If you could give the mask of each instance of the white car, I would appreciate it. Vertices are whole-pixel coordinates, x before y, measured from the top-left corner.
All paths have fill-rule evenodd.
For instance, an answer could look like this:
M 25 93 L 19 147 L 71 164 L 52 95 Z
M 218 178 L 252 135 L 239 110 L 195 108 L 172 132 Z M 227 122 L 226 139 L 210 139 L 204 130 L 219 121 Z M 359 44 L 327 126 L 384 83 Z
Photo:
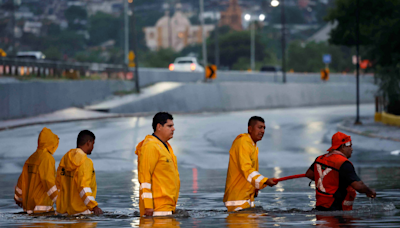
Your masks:
M 204 72 L 204 67 L 199 64 L 198 63 L 196 58 L 192 57 L 178 57 L 180 58 L 176 58 L 174 62 L 169 65 L 169 70 L 172 71 L 191 72 Z

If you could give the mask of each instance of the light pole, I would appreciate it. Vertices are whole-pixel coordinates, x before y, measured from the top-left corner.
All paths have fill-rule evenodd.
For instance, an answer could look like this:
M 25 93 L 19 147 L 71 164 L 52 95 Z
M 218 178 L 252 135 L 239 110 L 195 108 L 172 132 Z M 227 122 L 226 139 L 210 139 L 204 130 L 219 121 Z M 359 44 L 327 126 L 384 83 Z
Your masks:
M 203 60 L 204 68 L 208 67 L 207 66 L 207 58 L 206 41 L 206 33 L 204 25 L 204 0 L 199 0 L 200 2 L 200 16 L 202 34 L 202 48 Z
M 282 44 L 282 67 L 283 83 L 286 83 L 286 67 L 285 48 L 285 35 L 286 31 L 285 24 L 285 13 L 284 4 L 284 0 L 280 0 L 282 4 L 281 11 L 281 20 L 282 26 L 281 30 L 282 36 L 281 40 Z M 272 0 L 271 2 L 271 6 L 276 7 L 281 4 L 280 3 L 278 0 Z
M 252 21 L 252 18 L 250 14 L 246 14 L 244 17 L 244 19 L 250 23 L 250 29 L 251 35 L 250 33 L 251 39 L 251 51 L 250 55 L 251 63 L 251 71 L 254 71 L 255 69 L 255 23 L 253 22 L 257 21 L 257 19 L 253 19 Z M 264 14 L 260 14 L 258 18 L 259 21 L 263 21 L 265 20 L 265 16 Z

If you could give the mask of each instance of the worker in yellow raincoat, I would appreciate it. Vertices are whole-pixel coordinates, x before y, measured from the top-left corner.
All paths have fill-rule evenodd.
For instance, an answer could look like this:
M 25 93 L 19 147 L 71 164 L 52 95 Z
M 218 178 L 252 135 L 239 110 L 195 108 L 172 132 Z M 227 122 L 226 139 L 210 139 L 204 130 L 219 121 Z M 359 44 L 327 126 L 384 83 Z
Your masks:
M 59 138 L 49 129 L 45 127 L 40 133 L 38 139 L 38 145 L 37 149 L 28 159 L 25 163 L 21 174 L 16 185 L 14 199 L 17 205 L 23 208 L 28 214 L 49 212 L 50 211 L 54 211 L 53 206 L 57 198 L 58 192 L 55 183 L 55 160 L 52 155 L 54 154 L 58 147 L 59 143 Z
M 248 133 L 237 136 L 233 143 L 229 153 L 229 163 L 224 196 L 223 201 L 229 212 L 234 211 L 238 211 L 247 208 L 254 207 L 254 199 L 257 195 L 259 190 L 260 190 L 267 186 L 273 186 L 277 184 L 273 178 L 271 179 L 265 177 L 259 173 L 258 155 L 259 151 L 256 143 L 262 139 L 265 131 L 265 123 L 263 118 L 256 116 L 254 116 L 249 119 L 248 126 Z
M 103 213 L 95 199 L 96 198 L 97 188 L 95 172 L 92 160 L 86 156 L 90 155 L 93 149 L 95 141 L 95 136 L 90 130 L 84 130 L 79 133 L 77 140 L 77 149 L 72 149 L 64 155 L 60 162 L 59 166 L 57 170 L 56 185 L 60 192 L 57 201 L 57 214 L 66 215 L 94 214 L 98 215 Z
M 151 135 L 147 135 L 144 140 L 137 145 L 135 153 L 138 155 L 138 173 L 140 186 L 139 197 L 140 216 L 162 216 L 171 215 L 175 210 L 179 195 L 180 185 L 180 181 L 176 157 L 170 145 L 167 141 L 171 139 L 175 130 L 172 115 L 161 111 L 154 116 L 152 126 L 155 132 Z

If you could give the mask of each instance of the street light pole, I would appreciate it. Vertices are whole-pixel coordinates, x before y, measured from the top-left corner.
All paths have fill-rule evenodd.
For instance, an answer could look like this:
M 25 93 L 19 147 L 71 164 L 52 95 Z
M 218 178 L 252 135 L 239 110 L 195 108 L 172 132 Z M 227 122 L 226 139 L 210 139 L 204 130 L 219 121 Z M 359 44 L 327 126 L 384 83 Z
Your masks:
M 126 68 L 128 67 L 128 63 L 129 43 L 129 20 L 128 11 L 129 9 L 128 0 L 124 0 L 124 63 Z
M 202 37 L 202 48 L 203 60 L 204 68 L 208 67 L 207 66 L 207 58 L 206 41 L 206 34 L 204 24 L 204 0 L 199 0 L 200 2 L 200 19 L 201 23 Z
M 251 37 L 251 71 L 253 72 L 255 69 L 255 22 L 250 21 Z
M 283 83 L 286 83 L 286 64 L 285 47 L 285 35 L 286 31 L 285 22 L 285 13 L 284 4 L 284 0 L 281 0 L 282 7 L 281 10 L 281 14 L 282 32 L 282 67 L 283 79 Z
M 135 54 L 134 63 L 135 61 L 135 72 L 134 76 L 135 84 L 135 88 L 138 94 L 139 92 L 140 94 L 139 78 L 138 67 L 139 69 L 138 60 L 138 55 L 139 57 L 137 50 L 137 41 L 136 24 L 136 20 L 134 8 L 134 4 L 133 0 L 132 0 L 131 5 L 132 3 L 132 8 L 131 6 L 132 11 L 133 23 L 132 27 L 133 31 L 133 50 Z
M 359 0 L 357 0 L 356 3 L 356 54 L 357 58 L 356 69 L 356 91 L 357 107 L 356 109 L 357 111 L 355 124 L 358 125 L 358 124 L 362 124 L 360 120 L 359 111 L 360 100 L 359 93 L 359 41 L 359 13 L 360 15 L 359 8 Z

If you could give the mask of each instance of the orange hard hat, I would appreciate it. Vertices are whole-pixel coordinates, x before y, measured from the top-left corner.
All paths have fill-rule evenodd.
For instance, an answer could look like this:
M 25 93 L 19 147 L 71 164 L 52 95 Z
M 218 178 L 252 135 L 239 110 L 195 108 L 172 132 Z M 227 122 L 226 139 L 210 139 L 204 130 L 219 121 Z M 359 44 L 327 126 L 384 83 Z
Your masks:
M 350 136 L 345 134 L 341 132 L 336 132 L 332 137 L 332 146 L 326 151 L 330 151 L 336 149 L 342 145 L 343 144 L 348 144 L 346 143 L 351 142 L 351 138 Z M 349 144 L 350 146 L 350 143 Z

